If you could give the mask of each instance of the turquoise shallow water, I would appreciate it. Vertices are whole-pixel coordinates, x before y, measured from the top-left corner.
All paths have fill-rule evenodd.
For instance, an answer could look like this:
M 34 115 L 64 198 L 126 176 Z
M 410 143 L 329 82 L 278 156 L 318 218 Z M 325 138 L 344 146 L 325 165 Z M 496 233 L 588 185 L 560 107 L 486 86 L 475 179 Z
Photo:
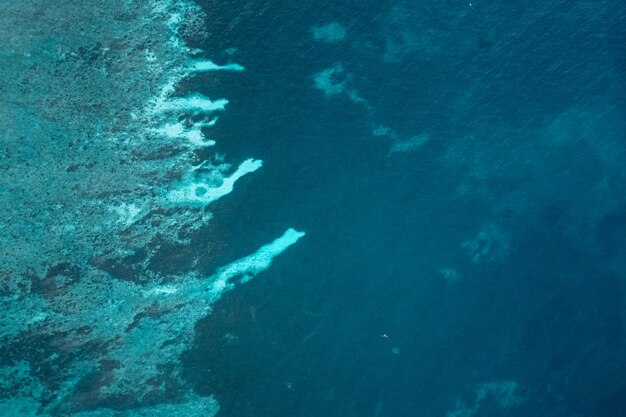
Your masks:
M 183 3 L 141 2 L 71 9 L 68 20 L 37 14 L 41 26 L 57 28 L 49 36 L 24 30 L 21 38 L 0 30 L 1 39 L 9 39 L 1 81 L 10 113 L 0 112 L 6 150 L 0 158 L 2 223 L 7 232 L 1 241 L 0 294 L 0 415 L 57 417 L 211 416 L 245 417 L 272 416 L 474 417 L 489 416 L 616 417 L 626 415 L 626 21 L 626 6 L 619 1 L 424 2 L 415 0 L 296 2 L 277 0 L 197 1 L 203 16 Z M 18 56 L 29 70 L 15 83 L 11 64 Z M 21 23 L 21 14 L 2 4 L 8 21 Z M 48 61 L 50 85 L 36 81 Z M 83 136 L 83 118 L 93 132 Z M 186 50 L 180 38 L 198 51 Z

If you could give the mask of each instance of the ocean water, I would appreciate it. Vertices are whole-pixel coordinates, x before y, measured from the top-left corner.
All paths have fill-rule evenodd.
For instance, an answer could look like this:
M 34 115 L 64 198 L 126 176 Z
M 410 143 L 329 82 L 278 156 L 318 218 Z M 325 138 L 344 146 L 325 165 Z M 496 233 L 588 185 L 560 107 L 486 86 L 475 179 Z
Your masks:
M 136 165 L 120 174 L 125 187 L 111 169 L 87 177 L 99 187 L 96 197 L 82 195 L 62 203 L 83 213 L 87 197 L 123 213 L 123 226 L 109 226 L 99 214 L 76 222 L 104 225 L 92 233 L 119 235 L 122 240 L 83 238 L 96 248 L 72 257 L 65 253 L 28 276 L 22 263 L 3 269 L 5 309 L 0 323 L 28 323 L 5 331 L 0 409 L 6 416 L 264 416 L 481 417 L 485 416 L 626 417 L 626 5 L 619 1 L 484 2 L 395 0 L 371 1 L 200 0 L 182 12 L 165 1 L 170 26 L 193 22 L 192 30 L 176 29 L 188 47 L 172 41 L 171 51 L 158 49 L 170 36 L 158 32 L 133 50 L 155 51 L 160 66 L 119 94 L 123 98 L 144 81 L 152 83 L 120 113 L 147 99 L 153 112 L 120 121 L 116 129 L 133 138 L 109 152 Z M 205 135 L 198 146 L 192 137 L 155 130 L 179 121 L 187 132 L 200 127 Z M 7 259 L 21 259 L 36 251 L 19 237 L 13 242 Z M 236 65 L 218 70 L 183 70 L 191 59 Z M 37 231 L 54 222 L 38 212 L 25 223 Z M 166 142 L 185 137 L 193 143 L 183 150 L 169 149 Z M 210 96 L 200 110 L 181 97 Z M 124 325 L 94 325 L 94 316 Z M 2 163 L 8 184 L 12 161 Z M 93 159 L 79 155 L 71 159 L 86 164 Z M 136 131 L 148 138 L 134 146 Z M 98 307 L 118 298 L 113 309 Z
M 238 251 L 239 229 L 256 228 L 258 236 L 274 234 L 286 222 L 307 231 L 307 237 L 274 265 L 265 277 L 223 297 L 213 314 L 198 324 L 195 347 L 184 356 L 186 374 L 200 394 L 216 393 L 225 416 L 494 416 L 499 415 L 626 416 L 624 265 L 625 243 L 624 191 L 626 10 L 621 2 L 520 2 L 492 3 L 393 1 L 303 2 L 203 2 L 212 23 L 206 48 L 215 53 L 236 46 L 238 62 L 252 69 L 241 78 L 212 81 L 207 90 L 228 91 L 234 107 L 220 120 L 220 132 L 236 139 L 220 145 L 228 155 L 251 151 L 267 164 L 241 196 L 224 201 L 217 214 L 229 227 L 230 250 Z M 342 39 L 316 39 L 315 30 L 333 23 L 344 29 Z M 330 68 L 332 85 L 345 84 L 330 93 L 316 87 L 315 76 Z M 408 143 L 420 134 L 428 140 Z

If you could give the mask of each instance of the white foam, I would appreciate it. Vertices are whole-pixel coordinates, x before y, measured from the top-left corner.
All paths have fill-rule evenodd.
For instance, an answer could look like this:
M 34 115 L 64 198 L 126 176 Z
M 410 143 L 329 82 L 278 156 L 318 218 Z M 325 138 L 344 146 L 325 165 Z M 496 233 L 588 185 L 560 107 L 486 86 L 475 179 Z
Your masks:
M 144 295 L 148 297 L 154 296 L 165 295 L 173 295 L 179 292 L 179 288 L 175 286 L 171 285 L 165 285 L 163 286 L 155 287 L 149 290 L 144 292 Z
M 216 187 L 212 187 L 206 180 L 198 180 L 188 179 L 179 187 L 170 191 L 166 197 L 167 203 L 180 206 L 205 206 L 232 192 L 236 181 L 243 176 L 247 174 L 255 171 L 262 166 L 262 160 L 248 159 L 241 163 L 235 172 L 230 176 L 222 179 L 222 184 Z
M 186 139 L 195 147 L 206 147 L 215 145 L 215 141 L 206 139 L 201 129 L 204 127 L 212 126 L 215 124 L 216 118 L 209 122 L 204 122 L 194 123 L 191 128 L 186 128 L 183 123 L 179 122 L 171 124 L 167 124 L 160 128 L 156 129 L 156 132 L 170 138 L 182 138 Z
M 234 63 L 223 65 L 219 65 L 210 60 L 199 60 L 195 61 L 192 61 L 190 67 L 190 71 L 195 73 L 196 72 L 222 71 L 232 71 L 239 72 L 244 71 L 244 67 L 238 64 Z
M 271 265 L 275 257 L 279 255 L 305 235 L 305 233 L 297 231 L 290 227 L 282 236 L 267 244 L 262 246 L 254 253 L 246 257 L 240 259 L 224 267 L 220 268 L 216 274 L 212 278 L 213 283 L 212 286 L 213 293 L 220 293 L 230 288 L 233 284 L 228 282 L 233 278 L 241 276 L 240 283 L 245 283 L 261 272 L 267 270 Z
M 189 96 L 180 98 L 174 98 L 161 102 L 156 110 L 160 112 L 178 112 L 182 113 L 186 112 L 201 113 L 211 113 L 216 111 L 223 110 L 228 103 L 227 99 L 212 100 L 200 94 L 194 94 Z
M 196 128 L 190 130 L 186 132 L 185 137 L 190 141 L 192 145 L 199 147 L 214 146 L 216 142 L 213 140 L 209 140 L 205 138 L 200 128 L 196 127 Z
M 159 129 L 157 129 L 157 132 L 161 133 L 166 136 L 172 138 L 177 138 L 184 134 L 184 127 L 182 123 L 175 123 L 173 124 L 167 124 L 163 127 Z

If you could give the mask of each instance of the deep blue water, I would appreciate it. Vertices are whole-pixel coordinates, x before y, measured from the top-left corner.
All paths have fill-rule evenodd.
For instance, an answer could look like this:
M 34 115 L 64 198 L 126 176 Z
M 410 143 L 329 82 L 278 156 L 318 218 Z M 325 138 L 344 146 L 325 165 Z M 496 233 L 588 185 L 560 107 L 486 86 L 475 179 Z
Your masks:
M 210 233 L 224 241 L 221 252 L 205 262 L 207 271 L 250 252 L 291 225 L 308 233 L 304 239 L 278 259 L 264 275 L 224 296 L 210 316 L 198 325 L 195 347 L 185 355 L 186 377 L 201 395 L 216 394 L 223 416 L 586 416 L 609 417 L 626 415 L 626 136 L 626 7 L 621 1 L 475 2 L 368 1 L 302 2 L 237 0 L 202 2 L 210 20 L 207 55 L 227 61 L 226 48 L 238 48 L 231 59 L 247 67 L 243 74 L 197 77 L 205 94 L 231 100 L 214 131 L 219 140 L 217 150 L 236 160 L 253 156 L 265 160 L 263 170 L 241 180 L 234 194 L 214 204 L 215 227 Z M 347 85 L 345 92 L 328 96 L 315 87 L 314 75 L 340 62 Z M 345 39 L 334 43 L 316 42 L 310 28 L 336 21 L 346 29 Z M 392 153 L 391 145 L 424 132 L 430 139 L 418 149 Z M 394 130 L 397 139 L 372 135 L 378 125 Z M 348 90 L 354 90 L 367 104 L 350 99 Z

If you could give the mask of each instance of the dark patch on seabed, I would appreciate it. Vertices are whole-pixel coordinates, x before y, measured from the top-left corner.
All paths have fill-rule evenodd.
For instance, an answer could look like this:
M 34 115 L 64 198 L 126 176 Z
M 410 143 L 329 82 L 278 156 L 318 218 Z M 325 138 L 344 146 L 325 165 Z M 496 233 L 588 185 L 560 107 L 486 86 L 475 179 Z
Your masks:
M 612 417 L 626 415 L 625 302 L 626 205 L 625 8 L 623 2 L 484 2 L 350 1 L 346 2 L 204 1 L 203 5 L 211 19 L 208 52 L 227 60 L 226 48 L 238 48 L 232 59 L 247 67 L 245 74 L 206 81 L 206 94 L 228 96 L 231 104 L 214 132 L 224 139 L 217 149 L 233 157 L 260 157 L 266 164 L 254 177 L 242 179 L 235 194 L 215 204 L 215 220 L 225 230 L 224 259 L 235 259 L 289 225 L 308 231 L 306 239 L 280 257 L 262 277 L 224 296 L 210 316 L 198 324 L 196 346 L 185 355 L 186 375 L 201 395 L 216 394 L 223 416 L 583 416 Z M 311 30 L 336 21 L 346 30 L 342 39 L 316 40 Z M 339 91 L 326 94 L 314 85 L 315 74 L 339 65 L 329 80 Z M 410 139 L 426 133 L 425 143 Z

